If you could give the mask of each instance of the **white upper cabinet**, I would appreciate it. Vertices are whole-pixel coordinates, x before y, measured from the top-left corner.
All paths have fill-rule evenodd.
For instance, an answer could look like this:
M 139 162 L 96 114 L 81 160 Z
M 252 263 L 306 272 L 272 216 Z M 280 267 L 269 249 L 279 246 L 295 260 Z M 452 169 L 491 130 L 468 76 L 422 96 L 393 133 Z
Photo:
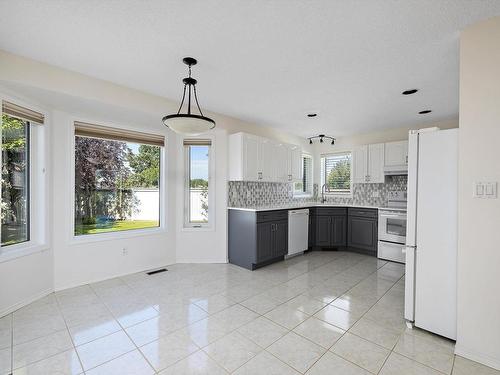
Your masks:
M 289 178 L 288 175 L 289 175 L 288 168 L 289 149 L 288 145 L 284 144 L 279 144 L 276 150 L 273 160 L 275 163 L 277 182 L 287 182 Z
M 368 183 L 384 183 L 384 146 L 383 142 L 378 144 L 370 144 L 368 147 Z
M 229 180 L 234 181 L 255 181 L 278 182 L 293 182 L 301 179 L 301 160 L 302 152 L 299 146 L 281 143 L 268 139 L 244 133 L 229 134 Z
M 300 147 L 295 145 L 288 145 L 287 162 L 287 181 L 297 181 L 301 180 L 302 176 L 302 151 Z
M 385 170 L 394 170 L 403 168 L 407 168 L 408 160 L 408 141 L 399 141 L 397 142 L 390 142 L 385 144 Z
M 229 179 L 236 181 L 258 181 L 262 180 L 261 159 L 261 141 L 260 137 L 242 133 L 229 135 Z
M 261 139 L 260 167 L 262 175 L 261 181 L 272 182 L 277 181 L 277 167 L 275 158 L 275 154 L 279 146 L 278 144 L 268 139 L 262 138 Z
M 353 183 L 384 183 L 384 143 L 379 144 L 363 145 L 354 149 L 352 154 L 353 172 Z
M 352 153 L 353 173 L 353 183 L 362 183 L 367 182 L 368 168 L 368 145 L 364 145 L 358 147 L 354 149 Z

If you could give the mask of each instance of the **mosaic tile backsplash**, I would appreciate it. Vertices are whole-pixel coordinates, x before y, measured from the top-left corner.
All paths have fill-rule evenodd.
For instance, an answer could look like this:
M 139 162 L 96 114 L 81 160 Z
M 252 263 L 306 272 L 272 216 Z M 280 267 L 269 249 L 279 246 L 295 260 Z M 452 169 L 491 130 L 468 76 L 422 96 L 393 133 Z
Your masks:
M 276 206 L 294 203 L 316 202 L 320 200 L 321 196 L 318 184 L 314 184 L 313 192 L 313 197 L 303 198 L 298 198 L 293 196 L 293 188 L 291 183 L 250 182 L 230 181 L 228 184 L 228 205 L 231 207 L 249 207 Z M 326 196 L 327 202 L 337 204 L 378 206 L 382 207 L 387 205 L 387 196 L 389 191 L 406 191 L 407 187 L 407 176 L 385 176 L 385 183 L 373 184 L 363 183 L 353 184 L 353 197 L 349 198 Z

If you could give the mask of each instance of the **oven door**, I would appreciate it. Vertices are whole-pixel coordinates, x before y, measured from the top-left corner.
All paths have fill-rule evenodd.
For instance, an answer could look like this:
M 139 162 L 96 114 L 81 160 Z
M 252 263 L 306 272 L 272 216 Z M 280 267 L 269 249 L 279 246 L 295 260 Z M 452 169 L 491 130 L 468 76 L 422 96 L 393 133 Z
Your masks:
M 382 241 L 387 241 L 404 244 L 406 236 L 406 213 L 399 212 L 379 211 L 378 239 Z

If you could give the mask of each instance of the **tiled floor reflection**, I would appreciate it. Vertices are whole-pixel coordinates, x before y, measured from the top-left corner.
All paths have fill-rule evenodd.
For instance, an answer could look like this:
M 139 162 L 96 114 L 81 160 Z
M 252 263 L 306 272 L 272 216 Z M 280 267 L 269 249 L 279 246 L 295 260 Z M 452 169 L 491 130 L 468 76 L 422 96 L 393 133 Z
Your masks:
M 500 375 L 499 372 L 453 355 L 454 343 L 422 331 L 406 329 L 403 318 L 404 286 L 404 266 L 353 253 L 339 252 L 313 252 L 253 272 L 228 264 L 177 264 L 168 267 L 168 272 L 151 276 L 139 273 L 55 293 L 0 319 L 0 375 L 49 374 L 127 375 L 170 374 L 324 374 L 407 374 Z

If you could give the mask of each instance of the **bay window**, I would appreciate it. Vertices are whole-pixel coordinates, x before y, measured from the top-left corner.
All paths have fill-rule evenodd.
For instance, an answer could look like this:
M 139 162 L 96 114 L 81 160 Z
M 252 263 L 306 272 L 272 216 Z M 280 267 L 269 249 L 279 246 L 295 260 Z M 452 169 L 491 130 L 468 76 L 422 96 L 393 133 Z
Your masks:
M 183 143 L 184 144 L 185 164 L 185 203 L 184 226 L 190 228 L 208 227 L 210 224 L 210 196 L 212 193 L 210 170 L 211 148 L 211 140 L 191 139 L 185 139 Z
M 156 228 L 160 226 L 160 162 L 165 139 L 160 136 L 84 123 L 75 122 L 75 177 L 74 200 L 74 235 L 78 236 L 139 229 Z
M 7 101 L 2 101 L 1 136 L 2 155 L 1 190 L 1 204 L 0 208 L 1 218 L 1 244 L 2 248 L 13 245 L 28 243 L 31 239 L 31 192 L 32 172 L 31 158 L 32 144 L 31 140 L 32 128 L 44 124 L 44 115 L 40 113 Z

